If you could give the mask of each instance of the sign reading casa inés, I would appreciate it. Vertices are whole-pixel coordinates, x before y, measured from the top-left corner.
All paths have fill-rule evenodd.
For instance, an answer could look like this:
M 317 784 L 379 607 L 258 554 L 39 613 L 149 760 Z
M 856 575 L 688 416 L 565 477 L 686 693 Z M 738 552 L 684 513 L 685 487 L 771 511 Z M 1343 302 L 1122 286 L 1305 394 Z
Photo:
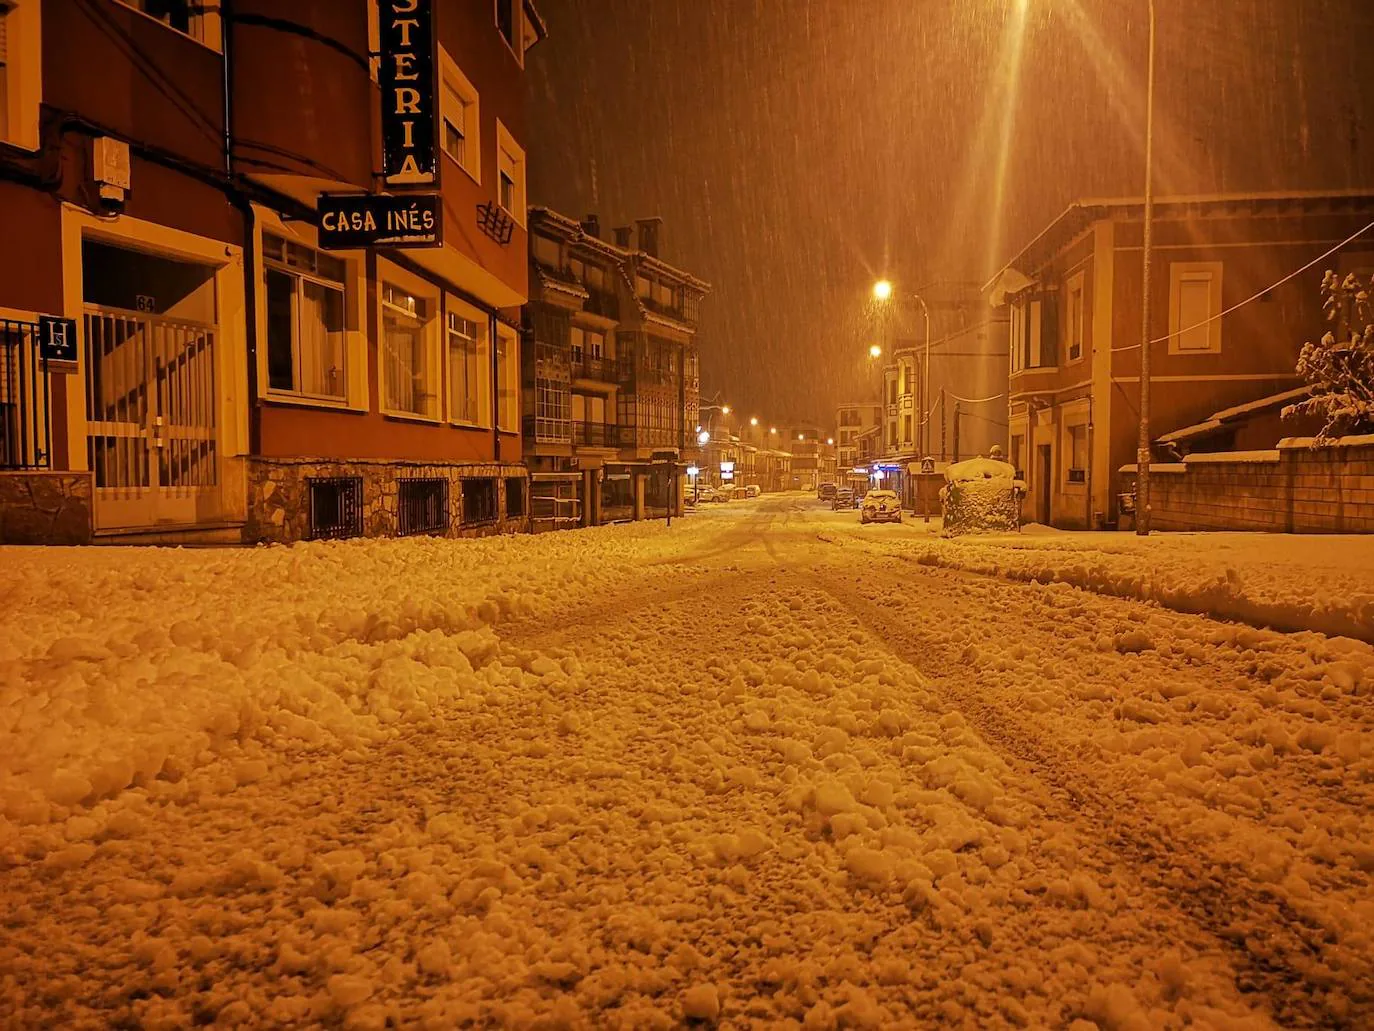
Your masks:
M 435 49 L 432 16 L 432 0 L 380 0 L 380 49 L 378 78 L 381 96 L 382 164 L 386 186 L 433 186 L 438 180 L 436 133 Z
M 442 242 L 441 201 L 437 194 L 387 195 L 383 194 L 325 195 L 318 200 L 319 227 L 318 238 L 320 247 L 326 249 L 351 249 L 372 246 L 439 246 Z

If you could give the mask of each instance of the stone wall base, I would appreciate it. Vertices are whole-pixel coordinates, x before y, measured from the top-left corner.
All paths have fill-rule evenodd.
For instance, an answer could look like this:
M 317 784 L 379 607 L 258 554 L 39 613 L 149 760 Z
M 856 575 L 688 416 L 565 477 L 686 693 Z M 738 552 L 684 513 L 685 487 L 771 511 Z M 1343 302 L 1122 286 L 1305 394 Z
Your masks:
M 336 460 L 301 458 L 248 458 L 248 516 L 243 533 L 245 543 L 288 543 L 313 538 L 310 507 L 310 484 L 313 479 L 358 478 L 361 482 L 360 537 L 400 537 L 399 482 L 406 479 L 438 479 L 448 483 L 447 525 L 429 535 L 456 538 L 530 531 L 529 478 L 524 465 L 488 463 L 443 463 L 366 460 Z M 464 522 L 464 482 L 479 478 L 497 480 L 497 519 L 477 522 Z M 518 513 L 511 510 L 517 500 L 511 481 L 520 481 Z
M 92 477 L 86 472 L 0 471 L 0 544 L 33 545 L 89 545 L 93 536 Z

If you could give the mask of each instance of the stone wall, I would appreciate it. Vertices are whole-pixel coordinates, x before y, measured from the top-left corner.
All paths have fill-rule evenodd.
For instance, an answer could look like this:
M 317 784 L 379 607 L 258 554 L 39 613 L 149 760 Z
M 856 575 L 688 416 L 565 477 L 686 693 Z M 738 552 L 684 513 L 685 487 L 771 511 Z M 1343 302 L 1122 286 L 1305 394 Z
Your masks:
M 78 545 L 91 543 L 93 527 L 91 475 L 83 472 L 3 471 L 0 475 L 0 544 L 45 545 Z
M 529 481 L 525 466 L 501 464 L 444 464 L 396 461 L 339 461 L 306 458 L 248 459 L 248 518 L 243 532 L 245 543 L 287 543 L 311 538 L 309 481 L 316 478 L 359 477 L 362 485 L 362 537 L 390 537 L 399 535 L 398 481 L 404 479 L 442 479 L 448 482 L 448 530 L 435 535 L 458 538 L 530 531 Z M 497 519 L 491 522 L 463 523 L 463 481 L 472 478 L 492 478 L 498 480 Z M 519 478 L 524 485 L 524 504 L 520 516 L 508 516 L 507 478 Z
M 1151 525 L 1158 530 L 1242 530 L 1297 533 L 1374 533 L 1374 437 L 1357 437 L 1314 448 L 1309 438 L 1285 439 L 1276 450 L 1268 451 L 1188 455 L 1182 464 L 1151 467 Z M 1125 490 L 1134 490 L 1133 466 L 1121 470 Z

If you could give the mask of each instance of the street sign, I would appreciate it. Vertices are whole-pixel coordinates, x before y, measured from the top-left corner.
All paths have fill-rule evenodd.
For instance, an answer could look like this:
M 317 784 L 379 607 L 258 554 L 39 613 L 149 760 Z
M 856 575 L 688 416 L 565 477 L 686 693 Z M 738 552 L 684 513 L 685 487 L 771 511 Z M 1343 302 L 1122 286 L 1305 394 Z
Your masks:
M 432 0 L 382 0 L 380 7 L 380 43 L 378 81 L 381 102 L 382 170 L 386 186 L 434 186 L 438 181 L 438 153 L 436 145 L 435 42 L 433 30 Z
M 376 246 L 434 247 L 442 245 L 442 208 L 440 196 L 436 194 L 410 194 L 399 196 L 378 194 L 334 195 L 325 194 L 319 197 L 319 246 L 324 249 L 351 249 Z
M 71 319 L 44 315 L 39 317 L 39 337 L 40 351 L 43 358 L 48 361 L 77 362 L 77 336 L 75 319 Z

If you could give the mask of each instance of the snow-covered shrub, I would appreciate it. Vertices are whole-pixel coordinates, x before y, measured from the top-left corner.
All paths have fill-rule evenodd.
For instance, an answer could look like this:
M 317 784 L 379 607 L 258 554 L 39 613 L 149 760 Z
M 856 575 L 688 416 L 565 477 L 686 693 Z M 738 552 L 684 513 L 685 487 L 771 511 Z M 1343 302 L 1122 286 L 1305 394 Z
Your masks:
M 1020 495 L 1015 485 L 1015 469 L 1011 464 L 996 459 L 974 458 L 949 466 L 945 473 L 946 485 L 941 490 L 944 534 L 948 536 L 974 532 L 1002 532 L 1015 530 L 1019 527 Z
M 1323 441 L 1346 435 L 1374 431 L 1374 277 L 1363 283 L 1352 273 L 1342 279 L 1328 269 L 1323 279 L 1322 288 L 1327 321 L 1335 327 L 1323 335 L 1319 343 L 1304 343 L 1296 369 L 1313 388 L 1313 396 L 1284 409 L 1284 417 L 1308 414 L 1321 416 L 1325 423 L 1317 439 Z

